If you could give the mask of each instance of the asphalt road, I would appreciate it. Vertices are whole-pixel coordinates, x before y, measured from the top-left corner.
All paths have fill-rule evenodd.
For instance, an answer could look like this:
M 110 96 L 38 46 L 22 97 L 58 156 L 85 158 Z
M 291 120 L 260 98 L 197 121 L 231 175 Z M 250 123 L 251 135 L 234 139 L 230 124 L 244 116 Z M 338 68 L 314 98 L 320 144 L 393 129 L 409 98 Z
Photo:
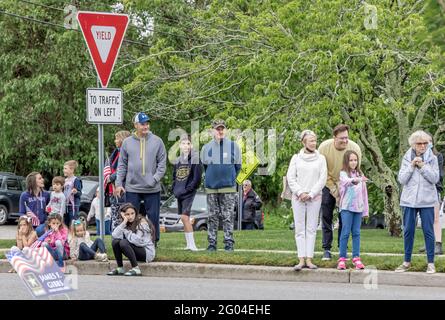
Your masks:
M 349 284 L 314 283 L 274 281 L 230 280 L 210 279 L 176 278 L 136 277 L 132 278 L 100 276 L 79 276 L 78 289 L 69 295 L 71 299 L 92 300 L 96 299 L 105 300 L 111 299 L 122 300 L 152 299 L 161 300 L 294 300 L 316 300 L 320 299 L 333 300 L 359 300 L 363 299 L 388 300 L 400 299 L 415 300 L 430 299 L 434 300 L 445 299 L 445 288 L 412 287 L 400 286 L 380 286 L 376 289 L 365 289 L 363 285 Z M 0 299 L 32 299 L 32 297 L 16 274 L 0 274 Z

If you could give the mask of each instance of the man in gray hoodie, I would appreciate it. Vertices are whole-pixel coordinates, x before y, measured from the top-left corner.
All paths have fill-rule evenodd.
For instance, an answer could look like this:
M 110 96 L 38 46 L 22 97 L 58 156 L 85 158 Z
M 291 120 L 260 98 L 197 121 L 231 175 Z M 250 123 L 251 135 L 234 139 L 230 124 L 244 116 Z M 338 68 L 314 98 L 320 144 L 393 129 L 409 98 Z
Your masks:
M 159 221 L 161 181 L 166 171 L 166 150 L 162 139 L 150 132 L 149 118 L 145 113 L 141 112 L 134 117 L 134 124 L 136 132 L 124 140 L 122 145 L 118 163 L 116 183 L 115 195 L 120 197 L 124 192 L 126 196 L 126 202 L 132 203 L 136 208 L 140 208 L 140 202 L 144 200 L 145 213 L 154 225 L 156 229 L 156 237 L 155 241 L 159 242 Z

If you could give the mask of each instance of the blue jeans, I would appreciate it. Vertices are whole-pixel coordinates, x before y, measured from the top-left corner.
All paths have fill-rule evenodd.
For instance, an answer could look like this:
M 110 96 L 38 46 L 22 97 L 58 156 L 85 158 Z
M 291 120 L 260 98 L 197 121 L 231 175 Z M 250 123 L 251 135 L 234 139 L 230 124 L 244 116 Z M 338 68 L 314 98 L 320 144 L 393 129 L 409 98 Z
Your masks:
M 111 235 L 111 220 L 105 220 L 104 223 L 105 227 L 105 231 L 104 234 L 107 235 Z M 99 236 L 100 234 L 100 221 L 99 219 L 95 219 L 96 223 L 96 233 L 97 231 L 96 235 Z
M 139 211 L 140 203 L 142 200 L 144 201 L 145 213 L 139 212 L 144 216 L 145 216 L 154 224 L 156 233 L 156 237 L 155 241 L 158 242 L 160 237 L 159 225 L 160 203 L 160 192 L 154 193 L 140 193 L 126 192 L 126 201 L 132 203 Z
M 403 211 L 404 244 L 405 254 L 405 262 L 411 262 L 411 258 L 413 249 L 414 240 L 416 224 L 416 218 L 418 211 L 421 219 L 421 223 L 424 235 L 427 257 L 428 263 L 434 263 L 434 254 L 435 244 L 434 227 L 433 229 L 434 221 L 434 207 L 426 208 L 418 208 L 402 207 Z
M 45 232 L 45 228 L 46 224 L 44 223 L 40 224 L 40 225 L 36 227 L 35 232 L 36 230 L 37 237 L 38 237 L 42 236 Z
M 78 259 L 81 260 L 89 260 L 94 259 L 94 258 L 98 249 L 100 253 L 104 253 L 106 252 L 105 245 L 101 238 L 96 238 L 94 242 L 90 247 L 85 243 L 81 243 L 79 248 L 79 252 Z
M 73 220 L 77 220 L 79 217 L 79 206 L 73 206 L 70 204 L 69 203 L 66 207 L 66 211 L 64 217 L 64 222 L 67 227 L 70 228 L 71 224 L 71 223 Z
M 43 247 L 44 245 L 57 263 L 59 267 L 63 267 L 63 260 L 67 258 L 63 243 L 59 240 L 57 240 L 55 244 L 56 246 L 55 250 L 54 248 L 53 248 L 46 242 L 43 243 Z
M 354 258 L 360 256 L 360 230 L 362 218 L 362 212 L 354 212 L 346 210 L 342 210 L 341 212 L 342 226 L 340 238 L 340 258 L 347 258 L 347 246 L 350 234 L 352 233 L 352 257 Z

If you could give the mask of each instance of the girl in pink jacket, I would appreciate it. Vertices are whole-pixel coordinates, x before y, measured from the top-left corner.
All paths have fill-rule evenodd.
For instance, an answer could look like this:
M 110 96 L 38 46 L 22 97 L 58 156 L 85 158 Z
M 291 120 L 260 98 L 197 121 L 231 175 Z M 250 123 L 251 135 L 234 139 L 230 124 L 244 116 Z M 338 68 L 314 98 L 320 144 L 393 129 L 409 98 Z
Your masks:
M 57 262 L 59 267 L 64 268 L 64 260 L 68 258 L 70 254 L 70 250 L 69 245 L 67 240 L 68 234 L 68 228 L 64 225 L 62 216 L 58 214 L 52 214 L 48 216 L 47 225 L 47 235 L 44 240 L 42 245 L 46 247 L 53 257 Z
M 360 229 L 362 218 L 368 216 L 369 209 L 366 182 L 368 180 L 363 174 L 360 169 L 359 156 L 355 151 L 346 151 L 344 155 L 343 169 L 340 173 L 339 192 L 340 190 L 340 202 L 339 206 L 342 222 L 342 226 L 340 240 L 340 256 L 337 268 L 341 270 L 346 269 L 347 249 L 347 245 L 350 234 L 352 234 L 352 262 L 356 269 L 364 269 L 365 267 L 360 258 Z

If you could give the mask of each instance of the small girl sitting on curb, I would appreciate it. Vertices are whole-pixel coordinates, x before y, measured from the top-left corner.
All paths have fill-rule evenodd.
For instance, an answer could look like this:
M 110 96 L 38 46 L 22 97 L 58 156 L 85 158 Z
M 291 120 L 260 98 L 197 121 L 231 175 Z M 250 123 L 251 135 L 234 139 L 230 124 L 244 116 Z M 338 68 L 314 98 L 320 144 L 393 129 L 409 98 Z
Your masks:
M 106 252 L 105 244 L 101 238 L 96 238 L 94 242 L 90 239 L 89 233 L 86 229 L 85 225 L 82 221 L 78 219 L 73 221 L 70 227 L 70 233 L 68 239 L 70 250 L 70 258 L 73 260 L 90 260 L 94 259 L 100 262 L 108 262 L 108 258 Z
M 47 228 L 52 231 L 47 236 L 43 241 L 42 246 L 45 246 L 57 262 L 58 266 L 63 270 L 65 266 L 63 260 L 66 260 L 69 256 L 70 250 L 67 239 L 68 233 L 68 228 L 64 225 L 62 216 L 59 214 L 50 214 L 47 221 Z
M 25 216 L 20 216 L 17 227 L 16 242 L 16 246 L 12 248 L 22 250 L 26 247 L 30 247 L 37 239 L 37 235 L 33 228 L 31 220 L 31 217 Z
M 11 251 L 21 251 L 26 247 L 30 247 L 37 239 L 37 235 L 32 226 L 31 217 L 25 216 L 20 216 L 17 227 L 16 240 L 16 246 L 11 247 Z M 8 271 L 11 273 L 14 272 L 14 268 Z
M 138 265 L 138 261 L 147 263 L 153 261 L 155 257 L 155 246 L 153 242 L 155 238 L 155 230 L 153 225 L 150 220 L 138 215 L 137 209 L 131 203 L 126 203 L 121 206 L 120 211 L 122 218 L 122 223 L 113 230 L 112 237 L 112 246 L 118 267 L 107 274 L 111 276 L 117 275 L 134 276 L 142 276 L 141 271 Z M 123 255 L 125 255 L 130 261 L 132 268 L 128 272 L 124 272 L 123 265 Z

